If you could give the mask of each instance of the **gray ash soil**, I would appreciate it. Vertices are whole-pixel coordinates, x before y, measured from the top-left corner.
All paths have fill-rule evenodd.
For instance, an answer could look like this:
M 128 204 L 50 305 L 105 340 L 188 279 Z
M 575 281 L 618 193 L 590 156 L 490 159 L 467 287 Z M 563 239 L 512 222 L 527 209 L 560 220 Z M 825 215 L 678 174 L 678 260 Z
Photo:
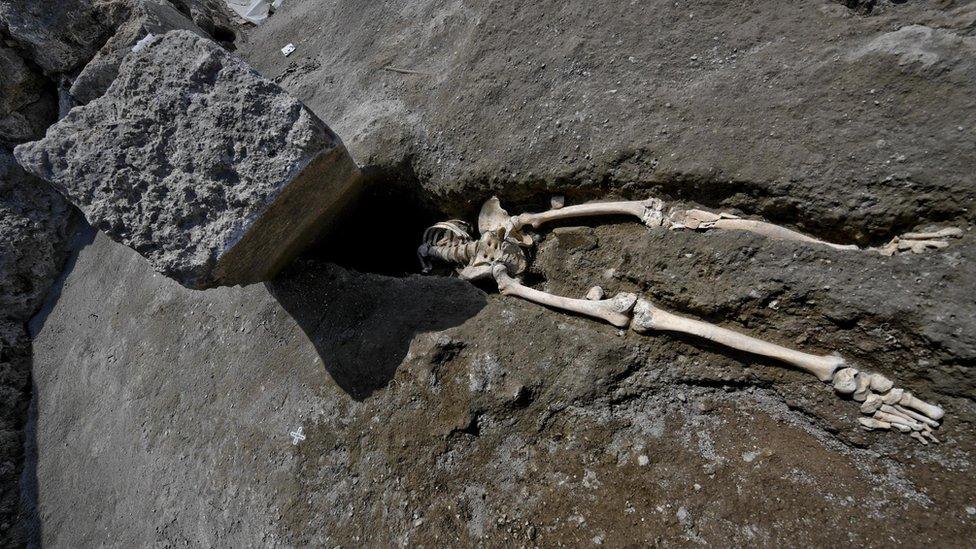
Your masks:
M 542 242 L 537 277 L 575 270 L 550 288 L 571 295 L 582 292 L 612 253 L 617 254 L 616 275 L 601 280 L 608 289 L 634 289 L 672 275 L 647 257 L 683 257 L 670 244 L 713 257 L 726 255 L 724 276 L 687 270 L 684 292 L 646 291 L 664 305 L 693 309 L 712 304 L 742 311 L 719 319 L 723 324 L 811 350 L 836 351 L 897 378 L 900 384 L 947 407 L 942 444 L 924 447 L 901 434 L 861 432 L 856 403 L 838 398 L 829 386 L 780 365 L 663 334 L 645 337 L 480 290 L 458 279 L 412 276 L 400 278 L 362 274 L 325 263 L 302 261 L 272 284 L 194 292 L 154 273 L 140 256 L 100 235 L 81 251 L 34 344 L 38 458 L 36 467 L 43 541 L 50 544 L 97 543 L 108 532 L 123 545 L 438 546 L 581 546 L 842 544 L 965 546 L 973 536 L 973 401 L 932 374 L 949 369 L 934 352 L 925 371 L 909 331 L 913 298 L 890 301 L 890 314 L 907 318 L 882 328 L 862 322 L 840 329 L 815 311 L 867 286 L 861 276 L 922 261 L 918 257 L 886 259 L 854 254 L 848 262 L 831 252 L 726 235 L 666 234 L 629 224 L 558 229 Z M 743 305 L 751 289 L 767 288 L 775 268 L 782 286 L 777 310 Z M 308 439 L 293 446 L 287 433 L 301 425 Z M 835 294 L 807 293 L 826 280 L 838 288 Z M 921 299 L 943 303 L 936 281 Z M 807 276 L 828 260 L 835 261 L 832 274 Z M 591 266 L 578 255 L 583 248 L 596 262 Z M 625 243 L 614 253 L 604 243 Z M 855 299 L 842 309 L 859 310 Z
M 425 223 L 440 216 L 474 217 L 481 202 L 496 192 L 512 213 L 543 208 L 555 192 L 575 203 L 594 198 L 655 196 L 769 219 L 841 243 L 877 244 L 915 227 L 972 225 L 976 158 L 975 2 L 947 1 L 790 3 L 542 1 L 520 6 L 482 2 L 333 2 L 290 0 L 269 21 L 238 39 L 238 54 L 306 103 L 341 136 L 371 177 L 378 208 L 362 204 L 341 234 L 354 244 L 323 243 L 270 284 L 193 292 L 153 272 L 139 255 L 98 235 L 80 250 L 40 326 L 34 346 L 39 539 L 49 545 L 119 545 L 426 546 L 739 546 L 826 545 L 966 547 L 976 536 L 974 361 L 976 354 L 976 242 L 971 231 L 942 252 L 890 258 L 769 241 L 749 234 L 668 232 L 610 218 L 545 230 L 526 281 L 543 290 L 580 297 L 593 285 L 650 296 L 658 305 L 806 351 L 837 354 L 947 408 L 940 444 L 924 447 L 902 434 L 859 430 L 857 405 L 811 377 L 769 361 L 666 334 L 641 336 L 510 298 L 454 278 L 416 276 L 408 265 Z M 287 434 L 301 425 L 308 439 L 294 446 Z M 286 59 L 277 50 L 291 41 L 298 49 Z

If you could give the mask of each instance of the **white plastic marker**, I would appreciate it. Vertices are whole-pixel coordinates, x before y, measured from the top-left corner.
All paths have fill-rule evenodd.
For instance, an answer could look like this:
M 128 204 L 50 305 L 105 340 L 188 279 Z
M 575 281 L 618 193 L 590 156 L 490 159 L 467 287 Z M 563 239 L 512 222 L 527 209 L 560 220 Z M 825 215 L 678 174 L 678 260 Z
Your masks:
M 300 426 L 297 430 L 289 433 L 292 438 L 293 445 L 296 445 L 307 438 L 303 432 L 303 427 Z
M 289 43 L 281 49 L 282 54 L 287 57 L 288 56 L 296 50 L 295 46 L 291 43 Z

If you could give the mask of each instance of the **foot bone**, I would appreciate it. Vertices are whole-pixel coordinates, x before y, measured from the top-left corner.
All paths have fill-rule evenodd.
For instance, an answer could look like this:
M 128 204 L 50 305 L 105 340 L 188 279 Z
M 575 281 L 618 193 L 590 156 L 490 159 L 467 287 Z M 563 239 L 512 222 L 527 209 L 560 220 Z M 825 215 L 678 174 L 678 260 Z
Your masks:
M 954 238 L 960 238 L 963 234 L 962 229 L 953 227 L 930 232 L 912 232 L 896 237 L 886 245 L 875 250 L 882 255 L 889 256 L 909 252 L 915 254 L 923 253 L 929 250 L 946 248 L 949 244 L 947 239 Z
M 846 365 L 844 359 L 835 355 L 817 355 L 801 352 L 702 321 L 670 313 L 631 293 L 621 293 L 609 299 L 603 299 L 603 288 L 593 287 L 584 299 L 575 299 L 551 294 L 526 287 L 509 275 L 504 265 L 496 264 L 491 271 L 502 294 L 515 296 L 559 310 L 569 311 L 605 321 L 620 328 L 629 326 L 636 332 L 669 331 L 693 335 L 727 347 L 778 360 L 794 366 L 815 376 L 822 381 L 830 382 L 837 393 L 850 396 L 856 401 L 861 402 L 860 411 L 870 417 L 859 418 L 860 425 L 867 430 L 897 430 L 908 434 L 923 444 L 939 441 L 932 432 L 944 415 L 943 409 L 917 398 L 909 392 L 895 387 L 892 381 L 882 375 L 863 372 Z

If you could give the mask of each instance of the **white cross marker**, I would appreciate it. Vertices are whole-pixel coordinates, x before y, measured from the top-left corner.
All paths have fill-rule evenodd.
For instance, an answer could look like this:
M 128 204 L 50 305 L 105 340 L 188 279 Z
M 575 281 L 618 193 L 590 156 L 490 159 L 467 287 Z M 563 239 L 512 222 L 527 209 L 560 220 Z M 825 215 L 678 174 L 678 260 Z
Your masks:
M 292 438 L 293 445 L 296 445 L 307 438 L 303 432 L 303 427 L 300 426 L 298 429 L 289 433 Z

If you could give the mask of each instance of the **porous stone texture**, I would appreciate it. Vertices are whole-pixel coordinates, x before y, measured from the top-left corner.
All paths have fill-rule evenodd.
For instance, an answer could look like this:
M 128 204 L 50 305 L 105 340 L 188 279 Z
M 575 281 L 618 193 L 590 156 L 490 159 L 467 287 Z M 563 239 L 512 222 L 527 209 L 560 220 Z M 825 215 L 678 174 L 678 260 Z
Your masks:
M 16 163 L 10 151 L 0 146 L 0 547 L 17 546 L 25 540 L 21 521 L 19 480 L 22 469 L 24 440 L 23 427 L 30 395 L 31 348 L 27 330 L 27 320 L 38 310 L 45 295 L 60 270 L 66 252 L 64 238 L 70 214 L 68 205 L 48 184 L 24 173 Z
M 22 50 L 48 74 L 71 73 L 85 65 L 113 32 L 125 5 L 124 0 L 58 0 L 54 2 L 39 2 L 35 0 L 0 0 L 0 29 L 14 40 Z
M 87 103 L 103 94 L 115 79 L 123 59 L 139 41 L 149 34 L 160 35 L 172 30 L 187 30 L 206 38 L 206 33 L 170 5 L 149 0 L 135 0 L 128 17 L 117 29 L 114 34 L 75 78 L 70 89 L 71 96 L 80 104 Z
M 359 181 L 358 170 L 339 138 L 306 107 L 211 41 L 188 31 L 175 31 L 152 39 L 125 60 L 114 83 L 102 97 L 74 110 L 49 129 L 44 139 L 16 147 L 15 154 L 23 167 L 55 185 L 99 229 L 145 255 L 159 271 L 194 289 L 267 281 L 321 230 L 353 195 Z
M 57 99 L 49 82 L 39 74 L 31 69 L 20 55 L 13 49 L 0 46 L 0 145 L 8 147 L 43 136 L 45 128 L 57 117 Z

